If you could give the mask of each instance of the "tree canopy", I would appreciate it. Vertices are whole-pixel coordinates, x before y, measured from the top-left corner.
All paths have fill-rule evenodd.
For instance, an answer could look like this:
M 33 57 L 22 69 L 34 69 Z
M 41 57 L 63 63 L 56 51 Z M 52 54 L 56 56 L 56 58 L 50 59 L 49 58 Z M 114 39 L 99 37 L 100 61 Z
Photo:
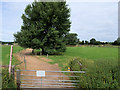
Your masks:
M 69 19 L 70 15 L 70 9 L 67 7 L 66 2 L 38 2 L 36 1 L 31 4 L 27 5 L 25 12 L 22 16 L 23 21 L 23 25 L 21 27 L 21 31 L 14 34 L 14 36 L 19 45 L 26 48 L 38 49 L 42 49 L 42 54 L 55 54 L 61 52 L 65 52 L 66 48 L 65 45 L 67 44 L 64 42 L 64 38 L 66 35 L 70 30 L 70 25 L 71 23 Z
M 65 38 L 66 40 L 66 44 L 69 45 L 74 45 L 78 44 L 79 40 L 77 37 L 78 35 L 75 33 L 68 33 Z
M 90 40 L 90 44 L 95 44 L 96 41 L 95 38 L 93 38 Z

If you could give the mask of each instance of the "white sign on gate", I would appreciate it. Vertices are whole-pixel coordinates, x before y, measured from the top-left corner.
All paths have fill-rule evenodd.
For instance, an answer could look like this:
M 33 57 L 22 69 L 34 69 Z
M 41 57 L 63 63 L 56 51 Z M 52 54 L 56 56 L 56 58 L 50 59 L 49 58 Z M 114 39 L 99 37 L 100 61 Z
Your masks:
M 36 73 L 37 77 L 45 77 L 45 71 L 37 71 Z

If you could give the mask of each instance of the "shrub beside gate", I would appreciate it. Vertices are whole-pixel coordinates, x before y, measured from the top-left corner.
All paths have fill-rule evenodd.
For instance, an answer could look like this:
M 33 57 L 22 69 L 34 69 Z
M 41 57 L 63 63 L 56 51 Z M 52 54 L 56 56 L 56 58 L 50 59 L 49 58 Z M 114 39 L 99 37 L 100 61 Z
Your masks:
M 85 60 L 77 59 L 77 62 L 74 61 L 76 60 L 72 60 L 69 65 L 71 66 L 71 70 L 84 70 L 87 72 L 84 74 L 79 74 L 80 77 L 78 78 L 73 78 L 80 81 L 78 84 L 79 87 L 82 88 L 118 88 L 120 87 L 119 82 L 119 76 L 120 78 L 118 63 L 114 61 L 116 60 L 97 60 L 92 63 L 89 62 L 89 63 Z M 78 61 L 81 62 L 82 66 L 82 68 L 78 63 Z
M 3 89 L 8 88 L 16 88 L 16 84 L 13 76 L 12 74 L 9 78 L 9 74 L 8 69 L 3 69 L 2 72 L 1 76 L 2 74 L 2 87 Z

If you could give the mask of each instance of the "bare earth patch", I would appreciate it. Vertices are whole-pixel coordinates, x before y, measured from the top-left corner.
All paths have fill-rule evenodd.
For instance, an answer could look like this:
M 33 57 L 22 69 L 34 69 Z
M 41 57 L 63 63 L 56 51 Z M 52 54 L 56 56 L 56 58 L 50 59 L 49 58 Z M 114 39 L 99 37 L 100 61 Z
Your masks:
M 52 62 L 52 60 L 41 56 L 34 56 L 37 58 L 43 61 L 48 62 Z

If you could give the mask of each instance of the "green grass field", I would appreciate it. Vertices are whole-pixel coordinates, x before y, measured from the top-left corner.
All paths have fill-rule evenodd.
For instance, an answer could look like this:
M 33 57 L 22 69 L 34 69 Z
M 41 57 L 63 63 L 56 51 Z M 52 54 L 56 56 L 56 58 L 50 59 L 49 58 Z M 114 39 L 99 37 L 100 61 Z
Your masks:
M 74 71 L 78 70 L 78 71 L 83 70 L 87 73 L 84 74 L 79 74 L 81 76 L 78 78 L 74 78 L 75 80 L 79 80 L 78 86 L 81 88 L 119 88 L 120 86 L 118 83 L 118 79 L 119 75 L 118 71 L 119 69 L 117 65 L 118 63 L 118 48 L 112 47 L 92 47 L 84 46 L 86 47 L 80 46 L 82 47 L 67 47 L 67 48 L 66 52 L 61 55 L 49 55 L 48 58 L 53 60 L 52 62 L 48 62 L 52 64 L 58 63 L 62 70 L 67 70 L 68 65 L 69 66 L 71 66 Z M 2 64 L 4 65 L 8 65 L 9 63 L 10 50 L 10 46 L 2 46 Z M 82 69 L 80 69 L 80 67 L 77 63 L 73 63 L 70 65 L 70 61 L 76 58 L 83 63 L 82 64 Z M 13 53 L 15 53 L 23 49 L 22 47 L 18 46 L 14 46 L 13 49 Z M 13 56 L 13 64 L 16 64 L 18 62 Z M 37 53 L 39 51 L 38 49 Z M 45 55 L 44 57 L 46 57 Z M 78 74 L 76 75 L 78 76 Z
M 9 64 L 10 56 L 10 46 L 4 46 L 6 45 L 2 46 L 2 65 L 8 65 Z M 19 51 L 23 49 L 22 47 L 18 46 L 13 46 L 13 54 L 18 52 Z M 14 55 L 12 59 L 12 64 L 14 64 L 18 61 L 14 58 Z
M 55 56 L 49 55 L 48 59 L 49 58 L 53 60 L 53 62 L 49 62 L 49 63 L 54 64 L 54 63 L 58 63 L 62 70 L 67 70 L 68 66 L 74 71 L 80 71 L 82 70 L 86 72 L 85 74 L 74 74 L 81 77 L 77 78 L 72 78 L 72 79 L 81 81 L 78 84 L 79 88 L 120 88 L 120 86 L 118 82 L 118 77 L 120 77 L 118 70 L 119 70 L 118 65 L 118 48 L 112 47 L 92 47 L 84 46 L 86 47 L 80 46 L 82 47 L 67 47 L 67 51 L 61 55 L 53 55 Z M 82 68 L 80 68 L 80 65 L 72 60 L 75 59 L 75 58 L 82 63 Z
M 117 61 L 118 59 L 118 48 L 114 48 L 113 46 L 113 48 L 109 47 L 90 47 L 84 46 L 86 47 L 67 47 L 67 49 L 65 53 L 62 54 L 64 55 L 56 55 L 52 56 L 54 55 L 49 55 L 49 56 L 48 58 L 53 60 L 53 62 L 50 62 L 51 64 L 58 63 L 60 67 L 62 67 L 63 70 L 67 69 L 67 65 L 71 59 L 77 58 L 84 59 L 88 61 L 100 60 L 104 61 L 102 60 L 110 60 Z

